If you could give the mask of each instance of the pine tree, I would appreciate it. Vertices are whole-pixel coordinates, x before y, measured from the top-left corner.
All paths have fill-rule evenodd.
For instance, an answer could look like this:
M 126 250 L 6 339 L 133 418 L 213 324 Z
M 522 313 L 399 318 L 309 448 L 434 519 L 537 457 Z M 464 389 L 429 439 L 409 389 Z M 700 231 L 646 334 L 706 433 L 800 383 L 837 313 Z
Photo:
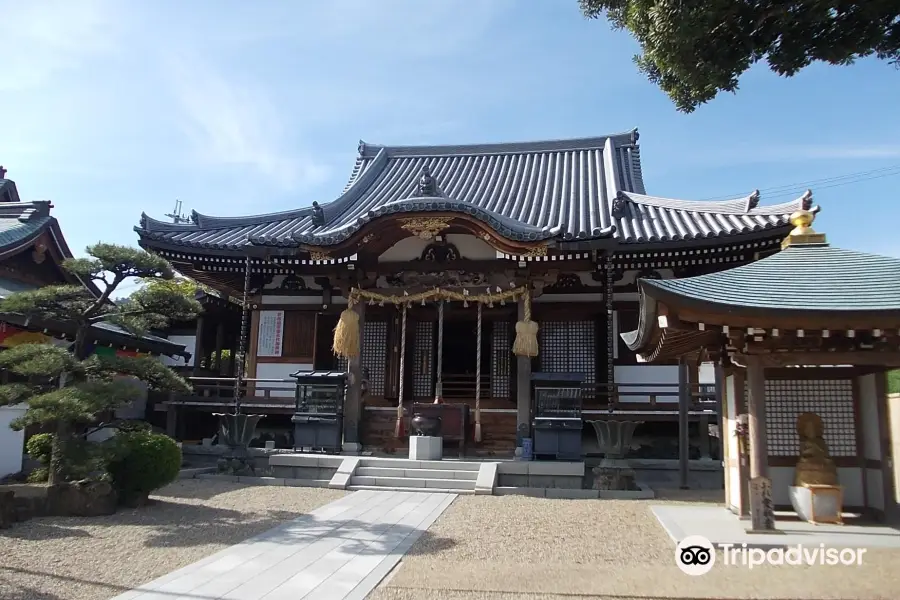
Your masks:
M 113 302 L 111 298 L 122 283 L 132 277 L 142 281 L 173 280 L 174 272 L 170 264 L 160 257 L 139 249 L 102 243 L 87 248 L 88 258 L 64 260 L 63 267 L 84 282 L 91 281 L 103 287 L 98 297 L 85 286 L 50 286 L 11 295 L 0 303 L 0 312 L 22 315 L 29 322 L 63 322 L 75 325 L 75 340 L 70 351 L 51 345 L 22 345 L 0 352 L 0 367 L 22 380 L 0 386 L 0 405 L 28 402 L 27 412 L 12 425 L 18 429 L 32 425 L 53 426 L 55 431 L 50 468 L 50 484 L 62 481 L 66 476 L 66 448 L 73 441 L 78 427 L 97 422 L 100 416 L 137 400 L 138 390 L 120 375 L 133 376 L 145 382 L 151 390 L 190 393 L 190 384 L 152 357 L 88 356 L 91 328 L 100 323 L 115 324 L 138 336 L 144 335 L 150 328 L 163 328 L 172 320 L 191 320 L 202 310 L 195 298 L 177 286 L 145 286 L 123 301 Z

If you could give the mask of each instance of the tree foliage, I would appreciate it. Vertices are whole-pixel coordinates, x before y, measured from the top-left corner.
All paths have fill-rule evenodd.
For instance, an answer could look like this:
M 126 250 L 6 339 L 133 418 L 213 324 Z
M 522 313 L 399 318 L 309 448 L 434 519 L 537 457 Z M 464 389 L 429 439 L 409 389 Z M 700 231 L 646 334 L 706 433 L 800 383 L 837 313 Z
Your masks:
M 614 27 L 629 30 L 641 45 L 642 53 L 634 58 L 639 70 L 666 93 L 682 112 L 691 112 L 723 91 L 736 92 L 740 75 L 758 61 L 765 60 L 772 71 L 790 77 L 815 61 L 847 66 L 859 58 L 873 55 L 900 66 L 900 3 L 896 0 L 861 0 L 849 1 L 827 0 L 579 0 L 582 11 L 588 18 L 597 18 L 605 13 Z
M 169 281 L 175 276 L 172 267 L 162 258 L 142 250 L 108 244 L 97 244 L 86 249 L 89 257 L 64 261 L 63 267 L 83 281 L 97 282 L 104 290 L 97 298 L 84 286 L 51 286 L 10 295 L 0 303 L 0 312 L 20 314 L 30 320 L 61 321 L 75 325 L 76 335 L 72 352 L 53 345 L 22 345 L 0 352 L 0 367 L 17 377 L 19 381 L 0 386 L 0 405 L 27 401 L 28 407 L 24 415 L 11 425 L 17 430 L 32 425 L 55 426 L 50 471 L 51 483 L 66 476 L 66 448 L 78 426 L 96 423 L 101 416 L 137 400 L 143 392 L 122 376 L 133 376 L 146 383 L 151 390 L 190 393 L 190 384 L 152 357 L 87 356 L 91 327 L 100 322 L 116 323 L 136 335 L 142 335 L 150 328 L 166 326 L 172 320 L 190 320 L 202 310 L 199 303 L 180 289 L 164 286 L 145 286 L 123 302 L 113 303 L 110 298 L 120 284 L 129 278 Z

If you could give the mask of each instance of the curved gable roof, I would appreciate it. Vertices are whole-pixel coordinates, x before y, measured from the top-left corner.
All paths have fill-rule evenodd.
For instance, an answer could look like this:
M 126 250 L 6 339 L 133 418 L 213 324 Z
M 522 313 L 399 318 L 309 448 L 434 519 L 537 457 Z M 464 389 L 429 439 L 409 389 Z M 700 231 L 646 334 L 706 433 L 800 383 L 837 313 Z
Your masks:
M 321 205 L 326 223 L 315 227 L 312 207 L 249 217 L 216 217 L 194 213 L 190 224 L 174 224 L 155 220 L 143 214 L 136 230 L 145 241 L 185 247 L 237 251 L 252 245 L 295 247 L 301 245 L 326 246 L 340 243 L 380 216 L 408 212 L 458 212 L 480 220 L 511 241 L 533 241 L 553 239 L 563 242 L 613 237 L 624 243 L 686 239 L 745 233 L 786 226 L 789 215 L 801 201 L 761 209 L 747 199 L 715 204 L 647 197 L 643 180 L 637 130 L 624 133 L 587 138 L 515 143 L 429 146 L 393 146 L 359 143 L 358 155 L 348 181 L 337 199 Z M 438 192 L 434 197 L 418 197 L 418 180 L 426 168 L 436 180 Z

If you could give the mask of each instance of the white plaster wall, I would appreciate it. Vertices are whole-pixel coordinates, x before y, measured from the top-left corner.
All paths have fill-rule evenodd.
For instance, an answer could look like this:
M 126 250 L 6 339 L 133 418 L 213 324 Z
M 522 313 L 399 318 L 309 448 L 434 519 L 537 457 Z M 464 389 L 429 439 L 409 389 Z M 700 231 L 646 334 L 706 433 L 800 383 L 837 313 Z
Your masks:
M 880 435 L 878 413 L 878 401 L 875 375 L 870 374 L 859 378 L 860 424 L 863 440 L 864 457 L 868 459 L 881 460 Z
M 306 363 L 260 363 L 258 362 L 256 366 L 256 375 L 255 379 L 291 379 L 290 376 L 298 371 L 313 371 L 313 365 Z M 292 381 L 286 381 L 284 382 L 268 382 L 258 384 L 267 388 L 283 388 L 287 391 L 273 391 L 270 397 L 294 397 L 296 386 Z M 262 392 L 257 392 L 258 395 L 262 395 Z
M 726 474 L 726 505 L 736 511 L 740 509 L 740 496 L 741 486 L 738 462 L 740 458 L 737 431 L 736 377 L 732 375 L 727 377 L 724 382 L 723 417 L 724 441 L 724 466 Z
M 677 388 L 672 388 L 671 384 L 678 385 L 678 367 L 667 365 L 623 365 L 615 367 L 615 381 L 619 386 L 619 392 L 666 393 L 665 397 L 661 395 L 656 398 L 657 403 L 669 403 L 678 404 Z M 649 395 L 630 394 L 621 398 L 621 402 L 650 402 Z M 657 387 L 628 387 L 628 383 L 651 384 L 670 384 Z
M 861 469 L 857 467 L 850 468 L 838 468 L 838 480 L 843 489 L 843 506 L 863 506 L 864 502 Z M 770 475 L 772 482 L 774 502 L 779 505 L 790 506 L 789 487 L 793 485 L 795 467 L 769 467 Z
M 25 414 L 26 406 L 22 405 L 0 407 L 0 477 L 20 472 L 22 468 L 24 449 L 24 431 L 13 431 L 10 427 L 10 423 Z
M 161 356 L 160 358 L 163 364 L 167 366 L 184 366 L 193 367 L 195 358 L 193 355 L 195 349 L 196 339 L 196 335 L 170 335 L 167 339 L 176 344 L 183 345 L 186 351 L 191 353 L 191 358 L 186 363 L 184 357 L 177 357 Z
M 454 245 L 459 252 L 462 258 L 470 260 L 495 260 L 497 256 L 497 250 L 485 241 L 473 235 L 463 234 L 449 234 L 444 236 L 447 242 Z M 425 248 L 434 240 L 425 240 L 412 236 L 399 241 L 379 256 L 379 262 L 403 262 L 420 259 Z
M 866 481 L 869 506 L 883 511 L 885 507 L 884 498 L 885 498 L 883 486 L 883 473 L 881 469 L 866 469 Z
M 711 362 L 704 363 L 701 363 L 699 367 L 699 378 L 698 383 L 712 386 L 715 382 L 715 363 Z

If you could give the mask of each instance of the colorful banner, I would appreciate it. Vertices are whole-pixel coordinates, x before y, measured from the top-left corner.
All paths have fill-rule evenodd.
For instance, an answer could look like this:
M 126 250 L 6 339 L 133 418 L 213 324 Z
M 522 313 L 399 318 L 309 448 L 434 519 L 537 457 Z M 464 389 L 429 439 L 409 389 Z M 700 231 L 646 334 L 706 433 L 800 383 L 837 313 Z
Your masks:
M 54 343 L 54 338 L 38 332 L 33 332 L 25 330 L 4 322 L 0 322 L 0 345 L 9 348 L 26 344 L 43 344 Z

